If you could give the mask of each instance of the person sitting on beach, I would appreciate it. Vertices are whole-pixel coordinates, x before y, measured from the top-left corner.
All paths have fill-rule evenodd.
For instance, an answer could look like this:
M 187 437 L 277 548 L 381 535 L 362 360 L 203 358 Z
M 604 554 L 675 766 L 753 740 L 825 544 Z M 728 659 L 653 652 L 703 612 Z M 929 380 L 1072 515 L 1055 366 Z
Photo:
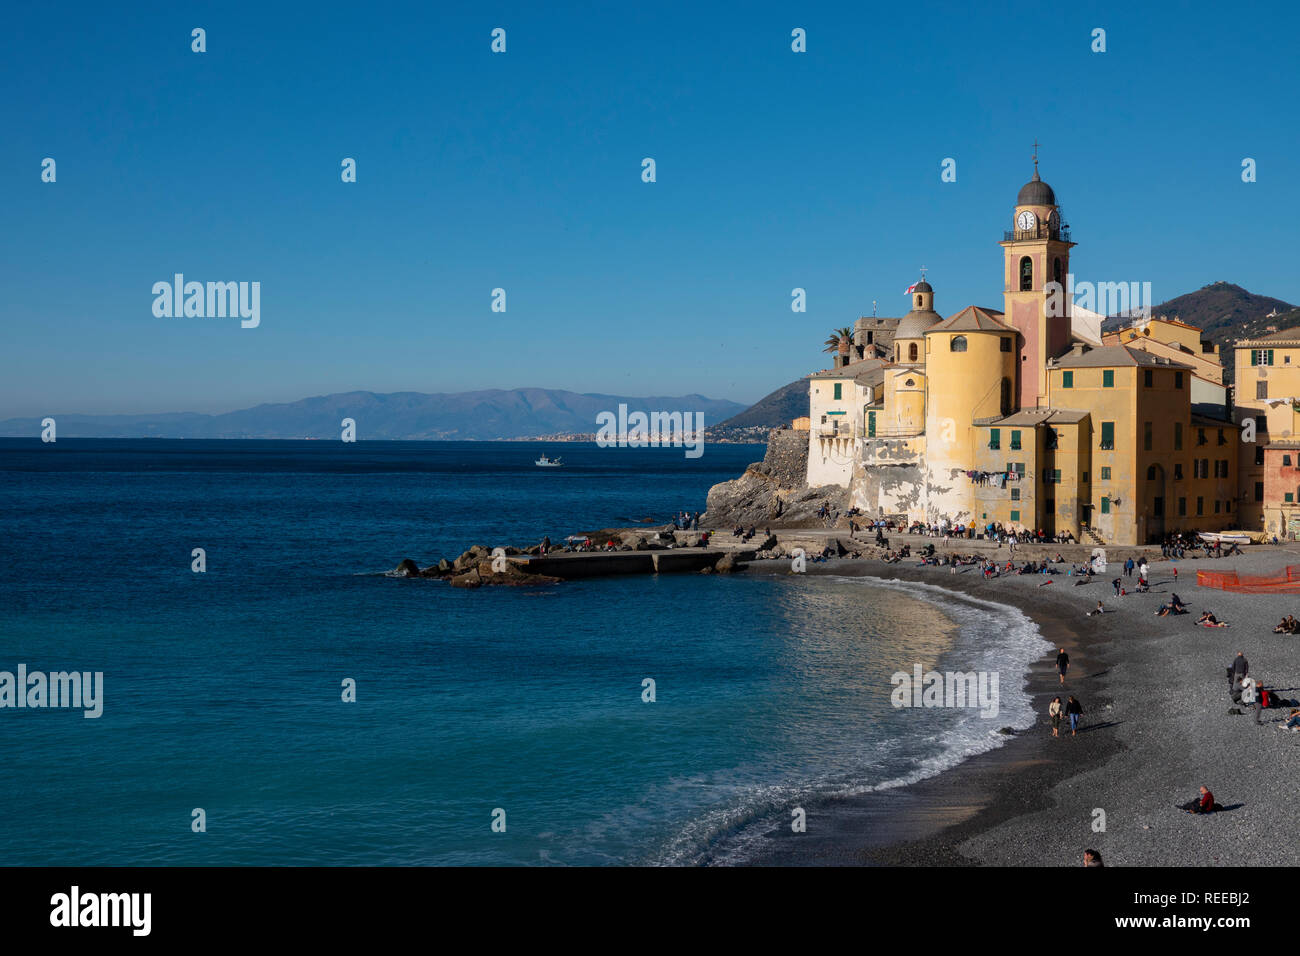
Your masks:
M 1212 792 L 1202 784 L 1199 788 L 1199 797 L 1178 807 L 1186 812 L 1196 814 L 1205 814 L 1223 810 L 1223 806 L 1215 802 Z
M 1210 611 L 1206 609 L 1196 622 L 1199 625 L 1215 627 L 1226 627 L 1230 625 L 1223 622 L 1218 621 L 1217 617 Z
M 1300 708 L 1292 708 L 1289 714 L 1289 718 L 1285 724 L 1279 725 L 1279 729 L 1300 730 Z
M 1086 616 L 1100 615 L 1104 613 L 1104 607 L 1101 601 L 1099 600 L 1096 607 L 1093 611 L 1087 612 Z

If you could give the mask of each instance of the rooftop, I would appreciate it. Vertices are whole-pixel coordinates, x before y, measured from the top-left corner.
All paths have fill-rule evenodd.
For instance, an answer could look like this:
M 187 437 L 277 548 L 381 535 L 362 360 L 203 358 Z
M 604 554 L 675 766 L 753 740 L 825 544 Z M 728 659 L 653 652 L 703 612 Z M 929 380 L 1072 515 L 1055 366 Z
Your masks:
M 1009 332 L 1014 331 L 1013 327 L 1002 321 L 1003 313 L 997 310 L 973 306 L 969 306 L 927 330 L 927 334 L 938 332 L 972 331 Z
M 1124 345 L 1105 345 L 1098 348 L 1085 349 L 1081 351 L 1072 351 L 1054 360 L 1055 367 L 1068 368 L 1160 367 L 1165 368 L 1190 369 L 1191 367 L 1164 357 L 1155 355 L 1144 350 Z

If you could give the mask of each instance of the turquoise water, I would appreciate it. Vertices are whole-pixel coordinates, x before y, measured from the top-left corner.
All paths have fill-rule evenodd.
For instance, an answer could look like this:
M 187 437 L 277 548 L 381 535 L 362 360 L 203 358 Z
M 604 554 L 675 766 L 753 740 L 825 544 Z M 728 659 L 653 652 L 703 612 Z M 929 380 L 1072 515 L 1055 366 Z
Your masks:
M 438 582 L 384 576 L 403 556 L 429 563 L 474 543 L 517 544 L 703 506 L 706 489 L 761 457 L 762 447 L 713 445 L 696 461 L 676 449 L 550 448 L 570 464 L 557 472 L 535 469 L 538 444 L 259 442 L 0 440 L 0 669 L 103 671 L 103 716 L 87 720 L 74 710 L 0 708 L 0 740 L 8 784 L 0 790 L 0 861 L 6 864 L 590 864 L 691 862 L 723 836 L 801 799 L 913 780 L 991 745 L 992 729 L 1024 717 L 1004 675 L 1001 716 L 992 725 L 965 712 L 894 710 L 888 675 L 917 661 L 998 667 L 1017 675 L 1040 647 L 1023 621 L 916 586 L 905 589 L 855 579 L 688 575 L 594 580 L 538 589 L 457 590 Z M 189 569 L 196 546 L 207 551 L 206 574 Z M 207 832 L 191 832 L 193 809 L 206 811 Z M 343 680 L 356 681 L 356 703 L 340 700 Z M 657 700 L 642 702 L 644 679 L 654 679 Z M 497 809 L 505 811 L 505 833 L 491 829 Z

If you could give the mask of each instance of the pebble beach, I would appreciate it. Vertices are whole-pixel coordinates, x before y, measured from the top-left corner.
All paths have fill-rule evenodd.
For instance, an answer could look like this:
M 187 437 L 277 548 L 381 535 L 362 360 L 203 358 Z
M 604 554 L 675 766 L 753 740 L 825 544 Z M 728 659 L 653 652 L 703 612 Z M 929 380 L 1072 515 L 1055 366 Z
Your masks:
M 1257 726 L 1253 710 L 1232 702 L 1224 670 L 1242 650 L 1253 675 L 1285 698 L 1300 699 L 1300 637 L 1271 633 L 1283 615 L 1300 613 L 1300 594 L 1238 593 L 1197 586 L 1196 570 L 1235 570 L 1243 574 L 1269 574 L 1300 561 L 1296 547 L 1256 546 L 1233 558 L 1167 560 L 1151 557 L 1150 593 L 1115 596 L 1111 582 L 1129 551 L 1111 548 L 1109 569 L 1082 586 L 1066 574 L 981 576 L 978 568 L 919 567 L 916 558 L 892 565 L 868 558 L 844 558 L 809 564 L 808 573 L 921 581 L 1019 608 L 1036 622 L 1043 636 L 1071 656 L 1065 687 L 1059 684 L 1052 652 L 1031 668 L 1027 683 L 1038 717 L 1034 726 L 1008 737 L 1006 745 L 911 786 L 831 802 L 810 811 L 808 833 L 793 836 L 774 823 L 754 863 L 788 865 L 940 865 L 1079 866 L 1085 847 L 1099 850 L 1108 866 L 1220 866 L 1287 865 L 1300 862 L 1300 732 L 1282 730 L 1289 708 L 1268 708 Z M 1078 696 L 1086 711 L 1079 735 L 1052 738 L 1047 706 L 1056 694 Z M 1210 815 L 1188 815 L 1175 807 L 1194 798 L 1203 783 L 1226 809 Z M 1175 589 L 1190 611 L 1186 615 L 1158 617 L 1155 613 Z M 789 561 L 755 561 L 748 573 L 789 573 Z M 1198 627 L 1196 619 L 1207 608 L 1230 627 Z M 1017 562 L 1046 556 L 1053 546 L 1016 553 Z M 931 541 L 909 536 L 913 550 Z M 1100 599 L 1106 613 L 1087 616 Z

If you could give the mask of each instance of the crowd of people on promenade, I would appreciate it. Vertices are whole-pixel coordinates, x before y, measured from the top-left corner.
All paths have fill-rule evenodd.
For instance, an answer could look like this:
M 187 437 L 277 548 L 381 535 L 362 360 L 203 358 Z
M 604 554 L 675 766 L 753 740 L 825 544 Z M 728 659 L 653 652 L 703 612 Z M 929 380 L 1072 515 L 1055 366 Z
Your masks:
M 1162 558 L 1171 559 L 1184 559 L 1189 555 L 1217 558 L 1229 557 L 1243 554 L 1239 544 L 1233 542 L 1225 550 L 1222 540 L 1205 541 L 1195 535 L 1178 532 L 1166 535 L 1161 543 Z

